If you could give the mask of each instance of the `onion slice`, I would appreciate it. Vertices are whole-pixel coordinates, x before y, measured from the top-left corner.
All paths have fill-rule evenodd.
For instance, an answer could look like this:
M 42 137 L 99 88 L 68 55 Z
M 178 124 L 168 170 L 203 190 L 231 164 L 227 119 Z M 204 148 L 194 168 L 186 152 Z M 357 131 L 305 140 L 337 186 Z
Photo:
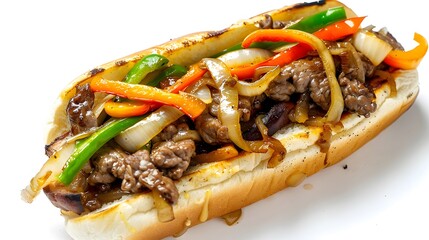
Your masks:
M 230 52 L 227 53 L 217 58 L 220 60 L 225 63 L 227 67 L 232 68 L 240 67 L 257 64 L 273 56 L 272 52 L 268 50 L 259 48 L 251 48 L 247 49 L 241 49 Z
M 146 144 L 157 135 L 167 126 L 175 121 L 185 114 L 175 107 L 164 105 L 158 109 L 145 118 L 140 121 L 133 126 L 125 130 L 115 137 L 115 141 L 128 152 L 135 152 Z
M 393 49 L 391 45 L 377 37 L 374 33 L 364 29 L 359 30 L 353 37 L 352 42 L 356 49 L 366 56 L 375 66 L 379 65 L 386 57 L 392 49 Z

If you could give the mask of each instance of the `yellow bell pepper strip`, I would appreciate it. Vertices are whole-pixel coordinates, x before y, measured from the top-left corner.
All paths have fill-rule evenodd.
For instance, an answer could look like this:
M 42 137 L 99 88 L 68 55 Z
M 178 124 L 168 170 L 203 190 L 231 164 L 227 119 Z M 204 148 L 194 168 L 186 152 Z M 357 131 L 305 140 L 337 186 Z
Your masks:
M 401 69 L 413 69 L 417 68 L 420 62 L 425 55 L 428 49 L 428 45 L 427 41 L 423 36 L 418 33 L 414 33 L 414 39 L 418 44 L 416 47 L 408 51 L 397 50 L 393 50 L 389 52 L 389 53 L 384 60 L 384 62 L 393 67 Z
M 116 95 L 120 97 L 136 100 L 159 103 L 174 106 L 181 110 L 191 118 L 194 119 L 202 113 L 206 107 L 205 103 L 199 99 L 191 95 L 187 94 L 182 94 L 170 93 L 165 91 L 158 88 L 137 84 L 131 84 L 118 81 L 107 80 L 103 79 L 93 79 L 90 84 L 92 91 L 97 92 L 102 92 L 111 94 Z
M 256 68 L 263 66 L 283 66 L 306 56 L 311 49 L 308 45 L 303 44 L 299 44 L 281 52 L 269 59 L 258 64 L 244 67 L 231 69 L 231 74 L 240 79 L 245 79 L 252 78 Z M 323 40 L 334 41 L 353 34 L 357 32 L 364 17 L 355 17 L 337 22 L 319 30 L 314 33 L 315 36 Z M 283 29 L 265 29 L 263 30 L 258 30 L 248 35 L 245 39 L 242 44 L 244 48 L 251 46 L 254 42 L 263 41 L 285 41 L 285 36 L 283 36 Z
M 139 116 L 144 114 L 151 110 L 151 106 L 145 102 L 124 99 L 123 101 L 117 102 L 110 100 L 105 103 L 104 108 L 105 111 L 109 116 L 118 118 L 122 118 L 134 116 Z

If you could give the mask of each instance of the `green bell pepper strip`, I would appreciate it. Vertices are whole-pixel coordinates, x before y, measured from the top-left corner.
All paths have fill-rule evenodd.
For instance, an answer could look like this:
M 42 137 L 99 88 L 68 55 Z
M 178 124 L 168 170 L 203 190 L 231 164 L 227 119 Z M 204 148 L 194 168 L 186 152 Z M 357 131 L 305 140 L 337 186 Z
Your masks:
M 302 31 L 310 33 L 312 33 L 331 24 L 341 20 L 346 19 L 346 13 L 344 7 L 335 7 L 326 10 L 304 18 L 296 23 L 287 28 L 289 29 L 293 29 Z
M 141 82 L 146 76 L 149 73 L 159 69 L 167 64 L 169 61 L 166 57 L 156 54 L 151 54 L 144 57 L 137 62 L 127 74 L 124 80 L 124 82 L 133 84 L 137 84 Z
M 164 70 L 157 76 L 152 80 L 147 83 L 146 85 L 154 87 L 157 87 L 161 81 L 168 77 L 181 77 L 186 74 L 187 70 L 184 66 L 173 64 L 173 65 L 169 67 Z
M 141 116 L 137 117 L 134 117 L 118 119 L 115 119 L 107 123 L 99 129 L 89 137 L 79 142 L 76 146 L 75 150 L 71 155 L 65 167 L 62 172 L 58 177 L 58 180 L 65 185 L 69 185 L 73 180 L 83 166 L 87 163 L 94 153 L 110 140 L 124 130 L 132 126 L 145 117 L 146 116 Z
M 310 33 L 314 33 L 314 32 L 338 21 L 343 20 L 347 18 L 346 12 L 344 7 L 338 7 L 330 8 L 326 10 L 306 17 L 302 19 L 296 23 L 286 28 L 291 29 L 299 30 Z M 249 47 L 254 48 L 261 48 L 271 50 L 278 48 L 285 45 L 285 42 L 258 42 L 253 44 Z M 211 57 L 216 58 L 226 53 L 236 50 L 242 49 L 241 42 L 216 54 Z

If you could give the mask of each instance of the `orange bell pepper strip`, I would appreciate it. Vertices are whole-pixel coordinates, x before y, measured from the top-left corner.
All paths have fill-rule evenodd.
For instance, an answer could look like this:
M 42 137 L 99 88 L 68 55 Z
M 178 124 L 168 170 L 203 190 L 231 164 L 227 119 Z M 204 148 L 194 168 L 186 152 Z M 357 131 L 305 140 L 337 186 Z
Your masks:
M 409 69 L 413 69 L 417 68 L 420 62 L 425 55 L 428 49 L 428 45 L 427 41 L 423 36 L 418 33 L 414 33 L 414 39 L 418 44 L 416 47 L 408 51 L 397 50 L 393 50 L 389 52 L 389 53 L 384 60 L 384 62 L 391 66 L 396 68 L 408 70 Z
M 167 91 L 173 93 L 177 93 L 184 90 L 190 85 L 194 83 L 200 79 L 207 71 L 207 69 L 202 69 L 200 68 L 198 63 L 190 66 L 190 68 L 186 74 L 175 82 L 176 83 L 171 86 L 166 88 L 165 91 Z
M 276 55 L 258 64 L 253 65 L 240 68 L 231 69 L 231 74 L 237 76 L 237 78 L 242 79 L 252 78 L 256 68 L 263 66 L 283 66 L 306 56 L 311 49 L 308 45 L 301 43 L 280 52 Z M 356 33 L 365 17 L 354 17 L 352 18 L 346 19 L 330 25 L 317 31 L 313 34 L 323 40 L 334 41 Z M 251 43 L 258 42 L 269 41 L 274 42 L 279 41 L 284 42 L 288 42 L 287 37 L 282 29 L 263 29 L 250 33 L 244 40 L 241 45 L 245 48 L 250 47 Z
M 117 102 L 110 101 L 106 102 L 105 106 L 105 110 L 107 114 L 113 117 L 123 118 L 124 117 L 140 116 L 159 107 L 162 104 L 152 102 L 133 100 Z M 175 82 L 175 84 L 163 90 L 172 93 L 178 93 L 183 90 L 188 86 L 201 78 L 207 71 L 207 70 L 199 68 L 198 64 L 190 65 L 190 68 L 187 73 Z
M 131 84 L 118 81 L 99 79 L 93 79 L 90 84 L 91 90 L 95 92 L 103 92 L 116 95 L 125 98 L 156 103 L 160 103 L 177 107 L 191 118 L 194 119 L 200 115 L 206 109 L 206 104 L 198 98 L 188 94 L 182 94 L 170 93 L 158 88 L 137 84 Z M 151 107 L 154 105 L 147 104 Z

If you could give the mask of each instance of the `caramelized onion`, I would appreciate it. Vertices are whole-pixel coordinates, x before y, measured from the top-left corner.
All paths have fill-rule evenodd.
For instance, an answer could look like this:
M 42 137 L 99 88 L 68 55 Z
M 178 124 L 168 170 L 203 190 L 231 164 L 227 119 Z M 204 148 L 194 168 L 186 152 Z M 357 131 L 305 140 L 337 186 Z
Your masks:
M 193 159 L 199 163 L 207 163 L 221 161 L 229 159 L 234 157 L 238 155 L 239 154 L 235 147 L 232 145 L 227 145 L 220 148 L 214 150 L 208 153 L 199 154 L 194 157 Z
M 248 97 L 254 96 L 261 95 L 268 87 L 272 80 L 274 80 L 280 73 L 280 68 L 277 66 L 270 70 L 258 80 L 253 82 L 238 81 L 236 85 L 238 92 L 239 95 L 244 96 L 250 96 Z
M 270 148 L 274 150 L 273 154 L 272 154 L 270 159 L 269 159 L 267 167 L 271 168 L 275 167 L 282 162 L 286 154 L 286 149 L 281 142 L 277 139 L 269 136 L 268 133 L 268 129 L 264 124 L 262 120 L 263 117 L 264 116 L 260 115 L 256 118 L 255 122 L 263 138 L 263 140 L 269 147 Z

